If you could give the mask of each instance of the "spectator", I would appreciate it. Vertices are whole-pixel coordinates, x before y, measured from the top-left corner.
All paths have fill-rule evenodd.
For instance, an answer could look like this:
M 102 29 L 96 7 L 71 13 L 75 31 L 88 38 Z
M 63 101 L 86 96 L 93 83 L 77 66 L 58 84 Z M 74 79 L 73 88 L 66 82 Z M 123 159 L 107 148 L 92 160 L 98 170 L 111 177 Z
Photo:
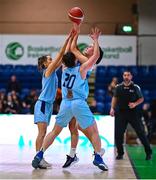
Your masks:
M 5 106 L 5 111 L 3 111 L 7 114 L 17 114 L 17 109 L 18 109 L 16 105 L 13 101 L 11 94 L 8 94 L 7 99 L 6 108 Z
M 0 100 L 0 114 L 3 114 L 4 112 L 4 106 L 2 102 Z
M 93 99 L 89 107 L 90 107 L 91 112 L 95 114 L 99 114 L 97 111 L 97 103 L 95 99 Z
M 20 114 L 21 112 L 22 104 L 20 99 L 16 91 L 12 90 L 14 91 L 10 91 L 12 92 L 10 93 L 15 107 L 16 107 L 16 113 Z
M 31 89 L 30 93 L 25 97 L 23 103 L 22 102 L 23 108 L 23 112 L 33 114 L 34 112 L 34 106 L 38 98 L 37 92 L 36 89 Z
M 112 97 L 114 93 L 115 86 L 117 85 L 118 81 L 119 80 L 115 77 L 113 77 L 111 82 L 108 87 L 108 92 L 109 96 L 111 96 Z
M 151 118 L 150 108 L 150 104 L 148 103 L 144 103 L 142 109 L 142 119 L 144 122 L 147 129 L 147 134 L 148 138 L 151 131 L 151 122 L 150 118 L 151 120 L 150 116 Z
M 152 137 L 154 132 L 156 132 L 156 99 L 153 99 L 150 106 L 151 116 L 151 131 L 150 131 L 148 136 L 150 141 L 151 141 Z
M 0 113 L 4 113 L 4 109 L 5 109 L 7 103 L 6 98 L 5 92 L 1 91 L 0 94 L 0 98 L 1 110 L 2 112 Z M 3 110 L 2 111 L 2 109 L 3 109 Z
M 18 83 L 17 79 L 15 75 L 12 75 L 8 83 L 7 88 L 7 92 L 11 92 L 13 90 L 17 92 L 18 93 L 22 92 L 21 91 L 21 86 L 19 82 Z

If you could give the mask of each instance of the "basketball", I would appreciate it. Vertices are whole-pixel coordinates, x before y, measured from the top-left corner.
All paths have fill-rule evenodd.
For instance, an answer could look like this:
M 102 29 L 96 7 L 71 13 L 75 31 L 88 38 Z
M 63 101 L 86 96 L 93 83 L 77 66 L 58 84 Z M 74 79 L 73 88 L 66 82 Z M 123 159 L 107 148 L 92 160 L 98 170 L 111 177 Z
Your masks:
M 83 10 L 80 8 L 78 7 L 75 7 L 71 8 L 68 12 L 68 16 L 71 21 L 79 25 L 83 20 L 84 16 Z

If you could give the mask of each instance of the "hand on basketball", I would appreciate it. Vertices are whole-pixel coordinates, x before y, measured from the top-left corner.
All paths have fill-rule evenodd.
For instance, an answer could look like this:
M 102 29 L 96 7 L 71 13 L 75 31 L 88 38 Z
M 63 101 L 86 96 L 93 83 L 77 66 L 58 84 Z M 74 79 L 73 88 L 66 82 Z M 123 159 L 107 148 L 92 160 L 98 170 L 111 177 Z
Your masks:
M 98 39 L 101 34 L 100 28 L 99 30 L 96 26 L 95 28 L 92 28 L 90 36 L 94 41 L 97 40 L 98 40 Z

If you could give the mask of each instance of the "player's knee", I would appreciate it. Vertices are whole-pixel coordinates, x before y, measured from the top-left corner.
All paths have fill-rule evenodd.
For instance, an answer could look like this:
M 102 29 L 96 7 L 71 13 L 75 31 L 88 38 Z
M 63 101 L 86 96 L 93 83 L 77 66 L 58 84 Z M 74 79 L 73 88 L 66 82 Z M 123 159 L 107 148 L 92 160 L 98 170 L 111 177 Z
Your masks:
M 52 131 L 53 136 L 56 137 L 60 134 L 61 130 L 60 130 L 56 128 L 55 127 Z
M 45 137 L 46 133 L 46 131 L 42 131 L 38 133 L 38 138 L 43 139 Z

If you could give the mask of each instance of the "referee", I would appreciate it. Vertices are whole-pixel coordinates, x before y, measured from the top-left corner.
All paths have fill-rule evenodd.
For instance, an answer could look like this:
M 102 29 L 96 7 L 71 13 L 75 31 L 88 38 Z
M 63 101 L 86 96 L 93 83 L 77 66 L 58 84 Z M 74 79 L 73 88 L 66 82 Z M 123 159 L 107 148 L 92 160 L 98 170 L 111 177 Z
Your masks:
M 146 154 L 146 160 L 150 160 L 152 157 L 152 150 L 150 146 L 149 142 L 146 136 L 140 115 L 137 110 L 137 106 L 142 103 L 144 99 L 141 92 L 140 87 L 132 82 L 132 75 L 130 71 L 127 70 L 123 72 L 123 81 L 122 83 L 117 85 L 115 89 L 111 104 L 110 115 L 113 116 L 115 115 L 115 142 L 117 150 L 118 156 L 117 154 L 116 159 L 123 159 L 124 152 L 123 143 L 125 130 L 126 130 L 128 123 L 130 123 L 136 132 L 144 147 Z

